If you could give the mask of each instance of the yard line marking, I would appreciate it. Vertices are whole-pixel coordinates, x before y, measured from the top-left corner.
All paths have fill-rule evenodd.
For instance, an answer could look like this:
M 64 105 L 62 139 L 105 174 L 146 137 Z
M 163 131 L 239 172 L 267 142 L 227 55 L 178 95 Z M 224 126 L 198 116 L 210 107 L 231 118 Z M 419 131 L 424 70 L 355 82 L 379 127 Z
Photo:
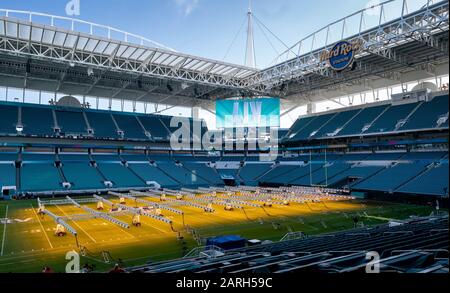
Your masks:
M 71 222 L 72 222 L 83 232 L 95 243 L 97 243 L 97 241 L 89 234 L 77 223 L 75 222 L 77 221 L 71 220 Z M 70 218 L 70 216 L 66 213 L 57 205 L 54 206 L 56 207 L 66 216 Z
M 5 240 L 6 234 L 7 218 L 8 212 L 8 208 L 9 206 L 8 205 L 6 206 L 5 217 L 4 229 L 3 231 L 2 244 L 0 256 L 3 256 L 4 250 Z
M 117 229 L 123 233 L 124 233 L 130 236 L 130 237 L 132 237 L 127 239 L 133 239 L 137 237 L 132 234 L 126 231 L 125 228 L 120 227 L 114 224 L 113 223 L 112 227 Z M 109 222 L 108 225 L 110 225 Z
M 52 249 L 54 248 L 46 232 L 44 231 L 46 231 L 43 226 L 43 225 L 32 204 L 31 205 L 32 209 L 35 216 L 37 218 L 40 225 L 42 229 L 42 231 L 46 238 L 49 244 Z
M 148 223 L 145 223 L 152 228 L 157 230 L 163 233 L 163 234 L 167 234 L 171 233 L 171 232 L 164 230 L 163 230 L 158 227 Z

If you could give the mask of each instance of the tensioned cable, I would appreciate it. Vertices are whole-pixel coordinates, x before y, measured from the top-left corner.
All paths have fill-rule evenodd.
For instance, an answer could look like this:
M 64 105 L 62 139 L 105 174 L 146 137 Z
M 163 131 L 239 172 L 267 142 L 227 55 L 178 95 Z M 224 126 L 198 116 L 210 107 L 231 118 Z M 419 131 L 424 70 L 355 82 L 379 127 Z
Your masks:
M 247 17 L 244 17 L 244 19 L 236 35 L 235 35 L 233 40 L 227 50 L 225 55 L 222 60 L 223 62 L 227 58 L 233 46 L 237 39 L 237 38 L 241 32 L 243 27 L 244 27 Z
M 274 33 L 260 20 L 259 19 L 256 15 L 254 15 L 254 19 L 259 23 L 273 36 L 285 47 L 295 55 L 298 55 L 284 42 Z
M 267 41 L 270 45 L 277 55 L 279 55 L 279 52 L 275 47 L 267 35 L 263 28 L 259 23 L 260 22 L 256 22 L 258 26 L 262 32 Z

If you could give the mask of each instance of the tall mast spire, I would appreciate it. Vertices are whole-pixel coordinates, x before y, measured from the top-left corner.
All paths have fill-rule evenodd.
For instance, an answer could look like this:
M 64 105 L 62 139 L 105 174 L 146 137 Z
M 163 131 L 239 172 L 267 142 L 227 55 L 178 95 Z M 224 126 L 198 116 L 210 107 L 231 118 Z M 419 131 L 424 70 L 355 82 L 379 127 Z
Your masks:
M 252 68 L 256 68 L 256 61 L 255 52 L 254 41 L 253 22 L 252 1 L 253 0 L 249 0 L 249 7 L 247 15 L 248 15 L 248 20 L 247 39 L 246 52 L 245 61 L 245 65 Z

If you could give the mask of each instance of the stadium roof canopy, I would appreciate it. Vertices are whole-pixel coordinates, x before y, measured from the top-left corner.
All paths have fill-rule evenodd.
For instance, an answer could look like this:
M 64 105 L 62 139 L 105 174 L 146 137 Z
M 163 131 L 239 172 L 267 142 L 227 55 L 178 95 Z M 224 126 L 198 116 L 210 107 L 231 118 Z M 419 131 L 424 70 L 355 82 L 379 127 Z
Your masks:
M 412 12 L 407 11 L 407 0 L 388 0 L 374 7 L 380 10 L 379 23 L 367 29 L 362 26 L 367 8 L 332 23 L 297 43 L 280 56 L 274 66 L 260 70 L 180 53 L 144 38 L 104 26 L 78 20 L 32 12 L 0 10 L 0 85 L 79 95 L 94 96 L 186 106 L 191 106 L 219 98 L 249 95 L 270 95 L 283 97 L 296 104 L 314 102 L 338 96 L 342 92 L 357 92 L 448 73 L 448 20 L 449 2 L 424 0 L 425 5 Z M 360 40 L 363 49 L 357 54 L 354 70 L 334 71 L 326 61 L 320 61 L 320 54 L 332 48 L 336 42 L 344 39 L 350 41 Z M 398 17 L 385 22 L 383 15 L 391 3 L 403 3 Z M 336 26 L 342 29 L 334 40 L 328 35 Z M 317 42 L 319 35 L 326 33 L 324 45 Z M 359 24 L 351 26 L 351 19 L 360 19 Z M 347 35 L 346 31 L 356 28 L 354 35 Z M 41 24 L 35 19 L 46 19 L 49 23 Z M 88 27 L 88 32 L 81 32 L 80 26 Z
M 274 66 L 260 71 L 247 79 L 250 87 L 262 91 L 279 92 L 290 100 L 299 103 L 305 103 L 334 98 L 344 93 L 351 94 L 438 76 L 448 74 L 449 46 L 448 36 L 449 26 L 449 1 L 415 1 L 424 5 L 408 14 L 408 5 L 413 1 L 403 0 L 389 0 L 375 6 L 379 8 L 367 8 L 356 12 L 324 27 L 304 38 L 278 56 Z M 351 70 L 337 71 L 332 69 L 327 61 L 321 60 L 321 54 L 332 49 L 335 44 L 343 40 L 361 43 L 361 49 L 355 57 L 355 67 Z M 379 15 L 377 23 L 372 23 L 372 27 L 365 29 L 364 24 L 369 9 L 376 9 Z M 391 16 L 397 12 L 399 14 L 385 22 L 387 10 Z
M 241 94 L 240 90 L 245 90 L 245 78 L 256 73 L 256 69 L 195 56 L 180 53 L 149 40 L 107 27 L 73 19 L 32 12 L 2 10 L 6 16 L 0 18 L 0 56 L 2 81 L 5 85 L 31 88 L 49 91 L 60 91 L 70 94 L 109 97 L 117 97 L 135 100 L 163 101 L 167 103 L 182 103 L 179 98 L 202 99 L 226 93 L 236 95 Z M 87 24 L 91 33 L 83 33 L 73 30 L 77 24 Z M 38 16 L 48 18 L 50 25 L 44 25 L 29 21 Z M 55 26 L 55 20 L 62 20 L 70 23 L 71 30 Z M 102 37 L 92 33 L 99 28 L 107 31 L 107 37 Z M 124 37 L 122 41 L 112 39 L 111 34 L 121 32 Z M 26 16 L 27 20 L 9 16 L 13 14 Z M 138 41 L 133 43 L 131 39 Z

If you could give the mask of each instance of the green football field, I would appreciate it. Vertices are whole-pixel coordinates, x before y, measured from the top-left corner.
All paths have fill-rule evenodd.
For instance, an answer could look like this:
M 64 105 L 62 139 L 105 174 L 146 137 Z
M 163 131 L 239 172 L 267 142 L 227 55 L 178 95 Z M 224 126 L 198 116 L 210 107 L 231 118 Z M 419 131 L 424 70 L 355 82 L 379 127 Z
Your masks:
M 65 254 L 70 251 L 79 251 L 79 245 L 85 248 L 85 255 L 81 257 L 81 265 L 88 264 L 93 265 L 98 272 L 107 271 L 119 262 L 124 266 L 131 266 L 182 257 L 188 252 L 200 244 L 196 240 L 221 235 L 239 235 L 248 239 L 254 239 L 278 241 L 288 232 L 301 231 L 309 235 L 317 234 L 347 229 L 354 227 L 353 216 L 358 216 L 360 225 L 374 225 L 387 222 L 391 219 L 405 219 L 412 215 L 423 216 L 428 215 L 433 211 L 432 207 L 358 200 L 298 204 L 294 203 L 288 206 L 275 206 L 268 208 L 248 208 L 241 210 L 226 211 L 220 206 L 213 206 L 216 210 L 213 214 L 191 207 L 182 207 L 184 216 L 164 211 L 164 216 L 172 220 L 174 226 L 149 218 L 141 217 L 142 227 L 131 226 L 132 215 L 116 216 L 118 220 L 131 224 L 128 230 L 103 219 L 68 220 L 67 223 L 77 231 L 77 239 L 69 233 L 63 237 L 57 237 L 54 232 L 57 224 L 51 217 L 37 215 L 37 200 L 0 202 L 0 218 L 2 222 L 0 226 L 0 272 L 40 272 L 45 265 L 57 272 L 64 272 L 66 264 Z M 69 218 L 86 212 L 74 205 L 46 205 L 46 209 L 59 216 Z M 95 210 L 96 203 L 82 204 Z M 192 237 L 192 229 L 198 237 Z M 118 200 L 110 198 L 114 203 Z

